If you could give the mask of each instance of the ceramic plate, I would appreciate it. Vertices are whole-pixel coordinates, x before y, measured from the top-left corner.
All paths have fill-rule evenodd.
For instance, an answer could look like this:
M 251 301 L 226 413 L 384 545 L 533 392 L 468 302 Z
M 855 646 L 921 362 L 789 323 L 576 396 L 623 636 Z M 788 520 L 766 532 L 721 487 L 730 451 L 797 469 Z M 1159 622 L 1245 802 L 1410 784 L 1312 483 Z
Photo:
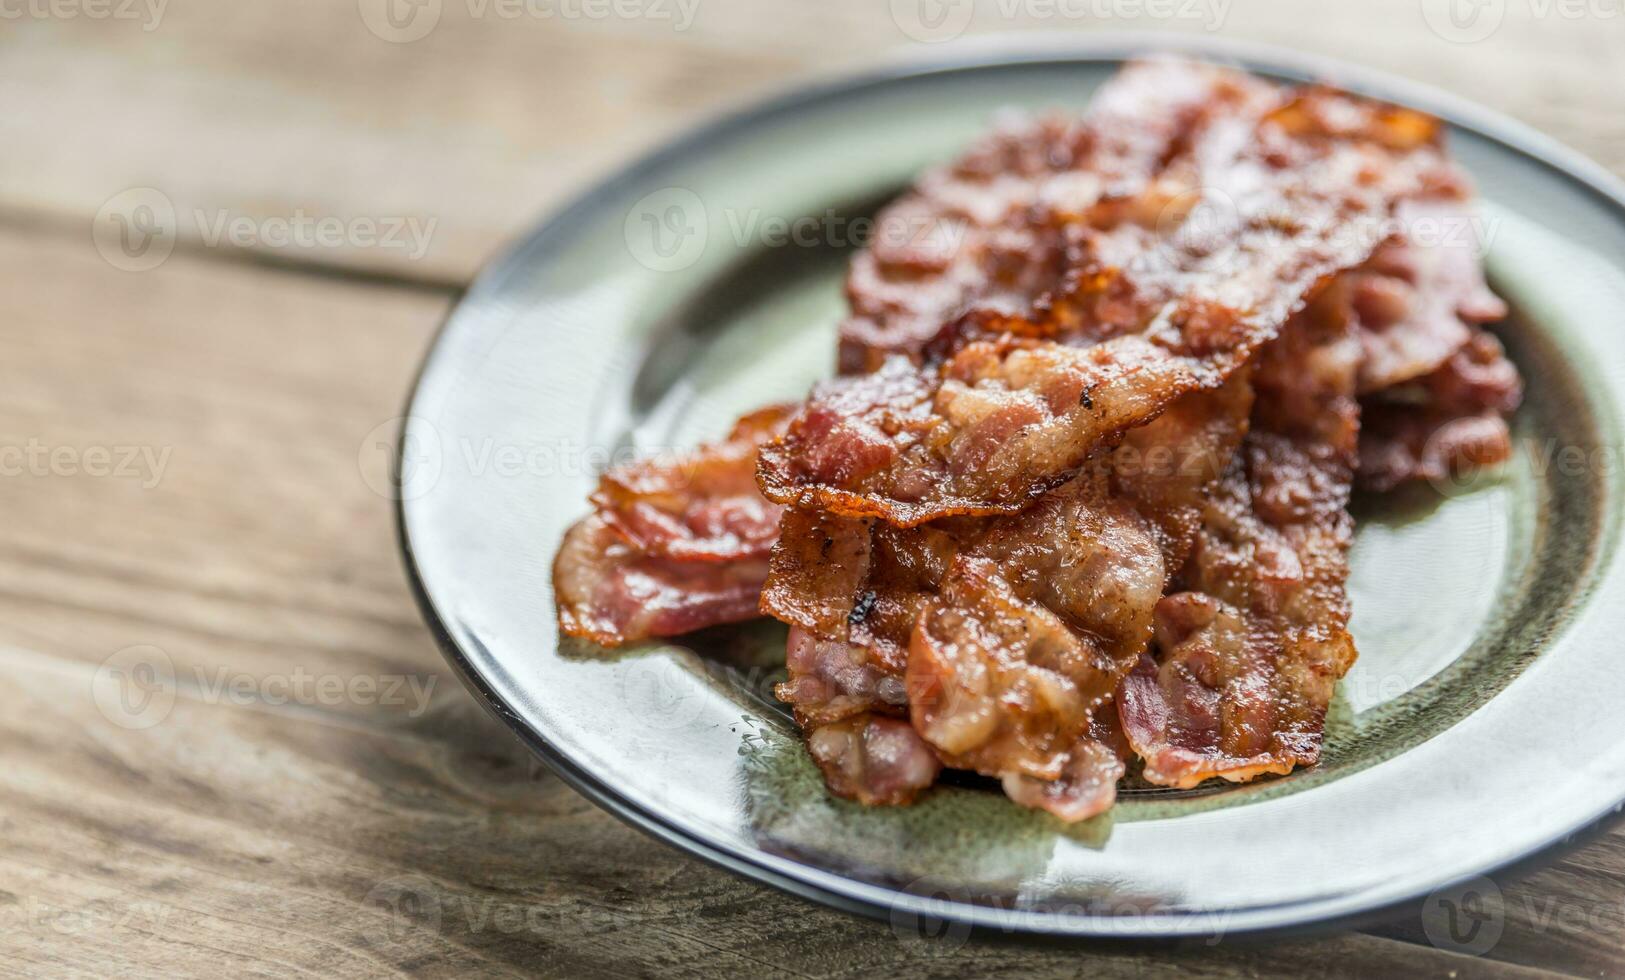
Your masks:
M 452 313 L 423 369 L 403 432 L 401 538 L 424 611 L 471 690 L 574 787 L 630 823 L 727 868 L 819 901 L 904 922 L 928 921 L 1080 936 L 1215 935 L 1350 920 L 1519 863 L 1601 820 L 1625 798 L 1625 671 L 1616 663 L 1625 631 L 1625 571 L 1618 552 L 1625 347 L 1616 334 L 1625 299 L 1625 193 L 1605 172 L 1520 126 L 1436 93 L 1341 66 L 1206 41 L 1193 51 L 1284 77 L 1317 76 L 1438 113 L 1452 122 L 1454 151 L 1480 182 L 1491 279 L 1516 311 L 1498 330 L 1529 383 L 1512 464 L 1468 483 L 1359 502 L 1351 584 L 1360 657 L 1334 702 L 1322 764 L 1289 777 L 1188 791 L 1128 789 L 1111 813 L 1070 829 L 972 782 L 944 785 L 911 809 L 868 809 L 830 799 L 770 686 L 782 675 L 784 628 L 768 622 L 612 653 L 558 638 L 549 578 L 555 548 L 606 463 L 719 435 L 738 413 L 767 402 L 798 397 L 832 369 L 842 278 L 855 227 L 927 165 L 953 157 L 1004 107 L 1078 107 L 1140 42 L 1109 41 L 1078 48 L 971 54 L 949 64 L 907 66 L 795 92 L 693 133 L 596 186 L 494 264 Z

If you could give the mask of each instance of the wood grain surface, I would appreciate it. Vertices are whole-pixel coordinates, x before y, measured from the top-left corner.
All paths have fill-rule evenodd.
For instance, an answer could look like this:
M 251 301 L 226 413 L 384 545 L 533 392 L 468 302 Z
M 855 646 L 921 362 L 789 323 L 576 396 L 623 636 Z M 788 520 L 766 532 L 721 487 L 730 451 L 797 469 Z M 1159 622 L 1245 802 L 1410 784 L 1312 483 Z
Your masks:
M 486 257 L 610 166 L 699 120 L 802 81 L 893 58 L 942 53 L 903 31 L 918 2 L 637 1 L 634 16 L 591 16 L 592 3 L 428 0 L 440 19 L 423 38 L 401 43 L 368 28 L 372 0 L 62 1 L 57 5 L 0 2 L 0 436 L 0 732 L 0 974 L 140 976 L 454 974 L 740 976 L 1607 976 L 1625 974 L 1625 832 L 1610 832 L 1503 890 L 1501 939 L 1481 957 L 1434 945 L 1414 908 L 1361 932 L 1266 943 L 1228 937 L 1184 947 L 1046 946 L 1003 937 L 917 936 L 900 924 L 853 919 L 729 876 L 620 825 L 545 772 L 455 684 L 421 624 L 398 567 L 380 450 L 438 322 Z M 989 31 L 1205 30 L 1345 57 L 1449 88 L 1515 115 L 1625 173 L 1625 11 L 1616 0 L 1487 0 L 1500 28 L 1482 41 L 1443 38 L 1433 2 L 989 0 L 975 4 L 959 44 Z M 158 192 L 179 214 L 173 255 L 144 272 L 97 247 L 92 221 L 105 204 L 142 187 Z M 173 671 L 174 701 L 133 706 L 108 699 L 133 647 Z M 238 217 L 261 229 L 299 216 L 340 221 L 343 241 L 284 242 L 225 233 Z M 366 239 L 356 228 L 412 225 L 427 233 L 400 246 Z

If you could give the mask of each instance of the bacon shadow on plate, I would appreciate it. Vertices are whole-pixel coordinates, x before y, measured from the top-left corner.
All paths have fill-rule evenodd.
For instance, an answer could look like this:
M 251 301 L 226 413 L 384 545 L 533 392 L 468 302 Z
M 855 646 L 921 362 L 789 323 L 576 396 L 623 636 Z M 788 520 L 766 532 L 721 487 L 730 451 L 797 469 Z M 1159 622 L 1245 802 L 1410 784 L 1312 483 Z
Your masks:
M 1159 58 L 1131 64 L 1103 87 L 1082 119 L 1008 120 L 956 162 L 930 172 L 876 220 L 881 233 L 850 267 L 837 377 L 817 385 L 803 405 L 745 418 L 728 439 L 677 458 L 617 468 L 601 481 L 590 516 L 571 530 L 554 568 L 563 630 L 613 644 L 766 614 L 790 625 L 780 699 L 790 706 L 832 794 L 867 804 L 911 803 L 949 766 L 996 778 L 1012 801 L 1076 822 L 1110 808 L 1125 771 L 1173 788 L 1282 773 L 1319 760 L 1327 704 L 1355 657 L 1346 587 L 1352 485 L 1381 488 L 1504 460 L 1522 382 L 1485 326 L 1506 313 L 1483 279 L 1469 179 L 1446 155 L 1435 119 L 1316 86 L 1283 87 L 1222 67 Z

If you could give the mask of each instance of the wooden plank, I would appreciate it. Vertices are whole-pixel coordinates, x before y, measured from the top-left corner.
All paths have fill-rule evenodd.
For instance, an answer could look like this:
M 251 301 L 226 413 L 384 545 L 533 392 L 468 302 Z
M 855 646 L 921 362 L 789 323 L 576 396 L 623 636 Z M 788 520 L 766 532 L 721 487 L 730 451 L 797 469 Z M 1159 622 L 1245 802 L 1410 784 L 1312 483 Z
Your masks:
M 35 439 L 52 448 L 133 445 L 173 447 L 160 480 L 27 473 L 0 481 L 0 663 L 9 681 L 0 691 L 0 908 L 22 925 L 0 932 L 0 962 L 95 972 L 99 963 L 129 963 L 135 972 L 260 972 L 508 969 L 570 974 L 787 970 L 837 976 L 916 967 L 930 974 L 1071 973 L 1083 962 L 1105 977 L 1168 970 L 1190 976 L 1277 973 L 1336 976 L 1367 969 L 1505 970 L 1391 938 L 1358 935 L 1264 947 L 1228 942 L 1187 951 L 1118 950 L 1096 955 L 1004 943 L 951 949 L 898 941 L 887 926 L 848 919 L 716 872 L 620 825 L 546 774 L 445 675 L 396 568 L 386 503 L 365 482 L 356 462 L 362 436 L 393 411 L 445 300 L 182 257 L 137 277 L 109 268 L 83 240 L 0 235 L 0 355 L 20 370 L 0 399 L 0 445 Z M 345 680 L 403 674 L 437 684 L 428 703 L 296 697 L 291 705 L 220 696 L 192 683 L 154 724 L 134 730 L 96 699 L 96 666 L 129 644 L 158 644 L 177 670 L 250 676 L 252 692 L 297 669 Z M 426 930 L 380 913 L 404 885 L 424 890 L 442 925 Z
M 945 54 L 944 46 L 911 42 L 891 11 L 911 3 L 704 0 L 681 31 L 677 0 L 622 0 L 661 16 L 596 19 L 560 15 L 567 5 L 597 0 L 531 0 L 539 15 L 499 16 L 514 0 L 432 0 L 441 13 L 433 32 L 411 43 L 391 43 L 368 31 L 355 0 L 258 0 L 229 6 L 170 3 L 150 33 L 138 19 L 11 21 L 0 35 L 0 145 L 0 217 L 57 223 L 79 233 L 109 198 L 133 187 L 157 187 L 175 207 L 184 247 L 198 247 L 220 220 L 312 218 L 433 223 L 423 255 L 408 235 L 400 247 L 364 244 L 357 228 L 336 245 L 249 244 L 252 250 L 442 284 L 466 282 L 485 258 L 571 192 L 641 150 L 697 120 L 806 78 L 870 65 L 884 56 Z M 1482 43 L 1454 44 L 1429 27 L 1423 13 L 1446 3 L 1380 0 L 1357 4 L 1208 0 L 981 0 L 965 30 L 965 38 L 1001 31 L 1167 30 L 1200 33 L 1217 21 L 1221 33 L 1359 61 L 1448 88 L 1512 113 L 1625 172 L 1625 124 L 1608 83 L 1625 33 L 1625 17 L 1565 16 L 1572 4 L 1500 4 L 1506 23 Z M 1135 10 L 1173 10 L 1172 17 L 1126 16 Z
M 113 726 L 91 704 L 89 667 L 41 655 L 5 649 L 0 656 L 9 681 L 0 691 L 0 962 L 23 972 L 152 975 L 270 975 L 497 974 L 865 977 L 902 971 L 923 976 L 1350 976 L 1407 973 L 1516 977 L 1534 973 L 1377 937 L 1348 935 L 1262 947 L 1226 940 L 1182 950 L 1048 946 L 949 935 L 932 941 L 802 902 L 712 869 L 615 822 L 530 763 L 523 750 L 465 697 L 444 701 L 427 717 L 410 723 L 356 724 L 331 716 L 181 700 L 163 724 L 136 732 Z
M 9 517 L 0 533 L 0 615 L 9 642 L 95 664 L 131 644 L 158 645 L 183 677 L 213 688 L 245 676 L 401 677 L 448 692 L 454 686 L 409 602 L 393 552 L 393 525 L 376 437 L 391 438 L 417 363 L 449 302 L 445 296 L 364 286 L 176 256 L 159 269 L 135 275 L 108 267 L 85 238 L 0 235 L 0 355 L 11 368 L 0 398 L 0 444 L 38 455 L 1 458 L 0 506 Z M 108 473 L 90 466 L 98 452 L 108 456 Z
M 1416 924 L 1304 943 L 1101 954 L 977 942 L 956 950 L 899 943 L 884 925 L 856 922 L 721 875 L 621 827 L 544 774 L 452 685 L 415 616 L 398 573 L 370 435 L 398 412 L 412 368 L 447 303 L 447 295 L 200 260 L 195 236 L 162 269 L 137 276 L 111 269 L 89 245 L 88 219 L 109 195 L 136 185 L 162 186 L 177 207 L 234 215 L 437 219 L 424 257 L 350 244 L 280 252 L 292 261 L 440 286 L 462 283 L 488 250 L 597 171 L 698 116 L 785 83 L 785 74 L 863 63 L 902 40 L 884 5 L 707 3 L 680 38 L 652 19 L 608 22 L 472 17 L 459 1 L 430 38 L 397 46 L 357 30 L 353 2 L 172 9 L 150 36 L 113 21 L 9 22 L 0 37 L 1 134 L 0 241 L 0 346 L 11 368 L 0 401 L 0 445 L 43 447 L 47 472 L 0 479 L 0 640 L 7 678 L 0 699 L 0 972 L 101 972 L 117 961 L 136 973 L 349 971 L 740 972 L 995 974 L 1341 975 L 1407 972 L 1518 975 L 1523 967 L 1612 976 L 1625 956 L 1614 897 L 1625 894 L 1625 840 L 1617 832 L 1507 891 L 1507 930 L 1486 961 L 1432 949 Z M 1384 0 L 1359 7 L 1266 3 L 1231 10 L 1225 31 L 1361 59 L 1491 101 L 1625 170 L 1625 128 L 1604 85 L 1624 24 L 1518 10 L 1490 43 L 1450 46 L 1424 27 L 1414 3 Z M 242 704 L 192 685 L 161 725 L 129 733 L 95 706 L 94 666 L 130 644 L 155 644 L 205 686 L 243 674 L 253 692 Z M 414 678 L 433 691 L 425 710 L 355 696 L 268 705 L 264 680 L 297 670 L 338 680 Z M 379 909 L 407 875 L 422 875 L 444 924 L 428 933 Z M 1042 16 L 1006 21 L 982 8 L 968 31 L 1055 24 Z M 138 451 L 127 475 L 85 473 L 103 449 L 110 467 L 127 447 Z
M 1625 975 L 1625 872 L 1625 830 L 1613 830 L 1588 846 L 1542 870 L 1498 888 L 1498 898 L 1490 898 L 1485 906 L 1504 931 L 1486 955 L 1496 960 L 1586 977 L 1614 977 Z M 1375 934 L 1421 944 L 1428 942 L 1428 932 L 1418 912 L 1371 931 Z

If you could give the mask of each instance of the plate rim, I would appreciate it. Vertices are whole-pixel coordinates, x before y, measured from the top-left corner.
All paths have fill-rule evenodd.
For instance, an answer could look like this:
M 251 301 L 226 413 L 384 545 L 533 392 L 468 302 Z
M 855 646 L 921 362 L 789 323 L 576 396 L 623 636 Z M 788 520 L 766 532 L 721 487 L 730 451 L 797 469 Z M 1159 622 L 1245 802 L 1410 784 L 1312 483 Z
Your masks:
M 881 84 L 1002 66 L 1110 63 L 1156 52 L 1218 58 L 1258 72 L 1304 80 L 1327 80 L 1352 91 L 1419 109 L 1547 167 L 1586 190 L 1625 220 L 1625 181 L 1584 154 L 1503 113 L 1431 85 L 1335 58 L 1220 36 L 1124 32 L 1064 38 L 998 34 L 945 44 L 939 52 L 895 56 L 873 67 L 814 78 L 731 109 L 685 129 L 583 189 L 496 252 L 444 316 L 412 380 L 397 439 L 403 438 L 427 374 L 442 353 L 447 330 L 460 312 L 499 293 L 508 279 L 528 267 L 530 254 L 559 236 L 567 236 L 607 199 L 651 172 L 695 154 L 720 137 Z M 637 805 L 560 750 L 503 701 L 453 635 L 429 595 L 407 527 L 407 500 L 395 493 L 392 508 L 400 556 L 413 598 L 441 653 L 466 690 L 571 788 L 625 823 L 714 866 L 806 900 L 897 925 L 897 915 L 967 927 L 977 935 L 1028 935 L 1112 942 L 1188 940 L 1213 935 L 1213 919 L 1223 915 L 1223 937 L 1316 933 L 1382 920 L 1401 907 L 1414 907 L 1427 895 L 1484 877 L 1513 878 L 1596 836 L 1623 819 L 1624 798 L 1509 859 L 1388 902 L 1370 905 L 1346 898 L 1318 899 L 1236 911 L 1156 914 L 1133 918 L 1055 914 L 947 901 L 861 881 L 758 850 L 735 847 Z

